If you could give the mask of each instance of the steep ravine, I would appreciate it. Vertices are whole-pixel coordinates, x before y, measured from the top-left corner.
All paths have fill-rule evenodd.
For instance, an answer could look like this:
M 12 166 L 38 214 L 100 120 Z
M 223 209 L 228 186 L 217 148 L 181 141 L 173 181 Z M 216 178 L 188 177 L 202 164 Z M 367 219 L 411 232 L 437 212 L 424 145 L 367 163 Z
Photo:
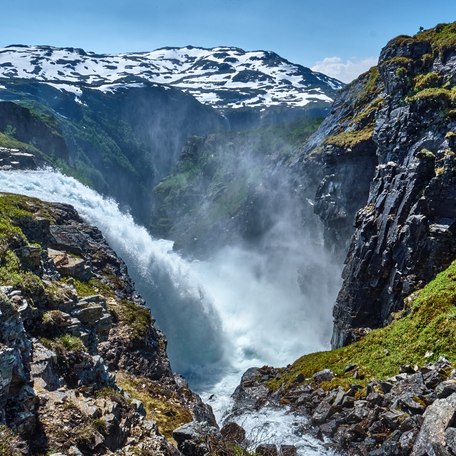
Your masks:
M 311 237 L 302 239 L 301 247 L 307 252 L 306 288 L 301 289 L 296 276 L 299 267 L 303 265 L 301 256 L 290 254 L 297 248 L 286 235 L 288 228 L 282 233 L 278 228 L 270 239 L 273 250 L 253 252 L 240 249 L 226 249 L 211 261 L 188 262 L 172 251 L 172 242 L 152 238 L 143 227 L 136 225 L 130 215 L 121 212 L 115 202 L 103 199 L 100 195 L 71 178 L 50 170 L 38 171 L 16 171 L 0 172 L 0 188 L 56 201 L 64 201 L 75 205 L 83 216 L 98 226 L 127 263 L 138 288 L 150 304 L 154 316 L 169 340 L 168 348 L 173 368 L 186 375 L 197 390 L 203 392 L 220 419 L 231 405 L 230 396 L 245 369 L 252 364 L 278 363 L 285 359 L 290 361 L 303 352 L 319 350 L 327 346 L 330 327 L 330 306 L 338 286 L 338 270 Z M 279 443 L 296 445 L 301 454 L 321 454 L 327 451 L 303 426 L 303 422 L 284 412 L 277 413 L 261 412 L 256 418 L 237 416 L 238 420 L 246 425 L 248 439 L 244 444 L 253 449 L 265 439 Z M 197 435 L 205 438 L 206 429 L 195 435 L 199 427 L 179 433 L 181 440 Z M 184 454 L 193 454 L 190 446 Z M 282 337 L 286 330 L 289 337 Z

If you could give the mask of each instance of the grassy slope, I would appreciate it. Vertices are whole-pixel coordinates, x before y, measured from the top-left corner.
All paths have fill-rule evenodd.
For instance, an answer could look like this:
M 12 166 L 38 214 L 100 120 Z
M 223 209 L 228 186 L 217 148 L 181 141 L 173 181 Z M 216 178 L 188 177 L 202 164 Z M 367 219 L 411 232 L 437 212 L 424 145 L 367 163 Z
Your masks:
M 301 357 L 289 368 L 284 370 L 280 376 L 268 383 L 271 388 L 276 389 L 282 384 L 289 387 L 299 373 L 309 379 L 314 373 L 326 368 L 330 369 L 337 375 L 334 379 L 322 386 L 329 388 L 339 385 L 346 387 L 354 382 L 353 372 L 343 373 L 347 364 L 356 364 L 359 368 L 359 372 L 364 378 L 355 381 L 364 384 L 373 379 L 385 379 L 399 373 L 400 366 L 408 364 L 412 365 L 416 364 L 421 365 L 444 356 L 452 363 L 456 363 L 456 260 L 445 270 L 426 286 L 406 300 L 407 308 L 400 314 L 395 315 L 394 321 L 387 327 L 374 330 L 361 340 L 351 345 L 327 352 L 314 353 Z M 425 358 L 427 351 L 432 351 L 433 355 Z

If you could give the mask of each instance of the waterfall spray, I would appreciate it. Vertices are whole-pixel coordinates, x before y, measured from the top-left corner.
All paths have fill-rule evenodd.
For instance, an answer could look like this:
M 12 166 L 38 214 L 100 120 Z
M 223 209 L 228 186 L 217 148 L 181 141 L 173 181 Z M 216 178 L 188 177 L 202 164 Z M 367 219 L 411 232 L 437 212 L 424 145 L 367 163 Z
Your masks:
M 172 251 L 172 241 L 153 238 L 144 227 L 138 226 L 130 215 L 121 211 L 115 201 L 106 198 L 72 178 L 50 169 L 35 171 L 0 172 L 0 190 L 37 197 L 45 200 L 72 204 L 88 222 L 97 226 L 126 263 L 138 290 L 147 301 L 157 322 L 169 341 L 168 352 L 174 369 L 188 377 L 195 384 L 204 381 L 203 389 L 217 382 L 224 370 L 240 372 L 252 366 L 265 364 L 282 365 L 289 363 L 304 353 L 326 348 L 331 326 L 331 307 L 338 284 L 338 267 L 331 264 L 322 247 L 314 242 L 314 236 L 304 232 L 296 234 L 283 222 L 278 224 L 265 240 L 267 248 L 251 250 L 237 246 L 226 247 L 206 261 L 189 261 Z

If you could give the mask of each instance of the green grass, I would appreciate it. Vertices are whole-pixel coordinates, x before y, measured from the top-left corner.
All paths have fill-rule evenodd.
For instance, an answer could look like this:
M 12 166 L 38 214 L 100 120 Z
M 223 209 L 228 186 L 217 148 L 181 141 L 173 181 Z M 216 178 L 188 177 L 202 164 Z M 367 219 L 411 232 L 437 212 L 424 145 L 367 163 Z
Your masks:
M 421 74 L 417 75 L 414 79 L 414 87 L 415 93 L 425 89 L 430 88 L 435 88 L 441 86 L 442 81 L 440 75 L 435 72 L 428 72 L 430 73 Z
M 107 284 L 103 282 L 99 279 L 93 277 L 87 281 L 81 281 L 77 279 L 72 280 L 74 286 L 79 297 L 84 297 L 96 295 L 100 294 L 106 297 L 113 297 L 114 293 L 113 289 Z
M 361 340 L 351 345 L 334 350 L 306 355 L 297 360 L 290 368 L 283 370 L 282 374 L 267 383 L 273 391 L 283 384 L 285 388 L 289 387 L 298 374 L 303 374 L 305 378 L 311 378 L 314 373 L 326 368 L 330 369 L 337 375 L 332 381 L 324 384 L 325 389 L 340 386 L 347 387 L 354 382 L 364 384 L 373 379 L 384 379 L 397 374 L 402 365 L 422 365 L 428 362 L 437 360 L 440 356 L 444 356 L 452 363 L 456 363 L 456 261 L 416 294 L 410 305 L 410 313 L 402 318 L 398 315 L 388 327 L 374 330 Z M 352 372 L 344 373 L 344 369 L 349 364 L 355 364 L 364 379 L 353 379 Z M 424 358 L 427 351 L 434 352 L 432 357 Z
M 434 51 L 441 52 L 448 49 L 450 50 L 456 48 L 456 22 L 445 24 L 440 24 L 433 28 L 419 33 L 414 36 L 420 39 L 427 40 L 431 43 Z
M 406 101 L 410 103 L 423 102 L 427 103 L 431 106 L 440 107 L 445 107 L 449 109 L 456 106 L 456 87 L 449 89 L 441 87 L 430 87 L 419 91 L 411 96 L 407 97 Z
M 60 352 L 67 352 L 86 351 L 86 347 L 80 338 L 69 334 L 65 334 L 65 335 L 51 339 L 43 338 L 40 339 L 41 343 L 48 348 L 55 351 Z
M 155 382 L 143 377 L 135 377 L 125 373 L 119 373 L 116 377 L 116 381 L 119 386 L 134 399 L 140 400 L 143 404 L 148 418 L 156 421 L 160 432 L 169 440 L 173 441 L 172 436 L 172 431 L 181 425 L 192 421 L 192 416 L 187 406 L 174 390 L 159 382 Z
M 8 148 L 13 149 L 19 149 L 31 153 L 38 153 L 41 155 L 37 148 L 29 144 L 27 144 L 16 139 L 10 135 L 4 132 L 0 132 L 0 147 Z

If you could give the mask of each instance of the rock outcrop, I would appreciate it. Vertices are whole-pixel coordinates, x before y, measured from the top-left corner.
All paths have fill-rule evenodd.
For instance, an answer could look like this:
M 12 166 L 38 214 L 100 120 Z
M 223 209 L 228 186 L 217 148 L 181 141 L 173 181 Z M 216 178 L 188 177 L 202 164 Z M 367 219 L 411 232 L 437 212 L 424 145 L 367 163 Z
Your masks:
M 297 165 L 304 169 L 316 161 L 322 165 L 323 173 L 316 195 L 315 210 L 325 224 L 328 244 L 343 251 L 349 245 L 343 277 L 344 281 L 334 311 L 333 346 L 338 347 L 357 340 L 371 328 L 383 326 L 391 320 L 391 314 L 402 308 L 406 296 L 429 281 L 456 257 L 456 144 L 455 97 L 456 59 L 456 23 L 439 26 L 411 37 L 402 36 L 393 40 L 383 49 L 377 66 L 348 86 L 334 105 L 332 113 L 305 147 Z M 352 224 L 354 220 L 355 228 L 351 242 Z
M 45 203 L 30 198 L 1 194 L 0 199 L 0 415 L 1 453 L 31 455 L 48 453 L 73 455 L 112 454 L 174 455 L 179 453 L 172 445 L 172 431 L 179 426 L 193 420 L 216 425 L 212 412 L 171 370 L 166 353 L 166 339 L 155 326 L 148 308 L 135 291 L 124 264 L 109 247 L 98 229 L 86 224 L 71 206 Z

